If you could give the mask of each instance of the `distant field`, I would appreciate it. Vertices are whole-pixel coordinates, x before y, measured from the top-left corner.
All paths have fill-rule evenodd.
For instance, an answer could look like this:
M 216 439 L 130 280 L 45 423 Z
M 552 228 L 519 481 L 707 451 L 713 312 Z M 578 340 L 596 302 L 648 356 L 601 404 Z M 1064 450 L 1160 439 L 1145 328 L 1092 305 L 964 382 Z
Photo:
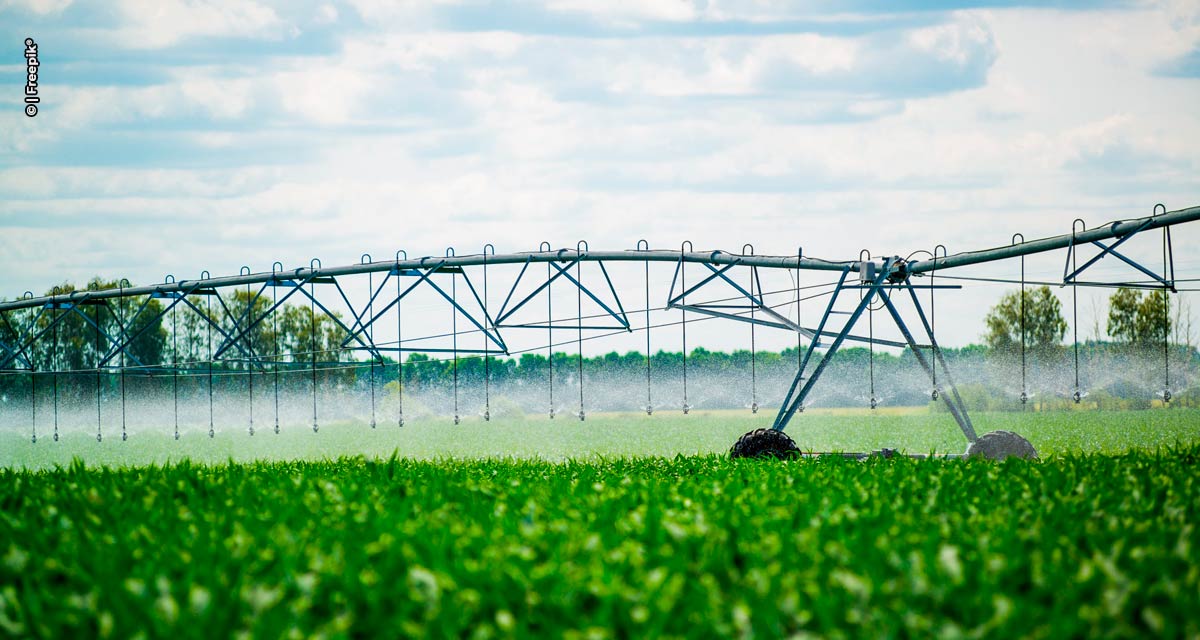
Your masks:
M 118 432 L 109 427 L 103 442 L 97 443 L 93 432 L 76 429 L 64 432 L 62 440 L 55 444 L 43 430 L 37 444 L 31 444 L 28 434 L 7 427 L 0 435 L 0 466 L 49 467 L 68 464 L 75 456 L 92 465 L 148 464 L 185 459 L 204 462 L 267 460 L 319 460 L 347 455 L 378 457 L 398 456 L 424 459 L 444 457 L 538 457 L 551 460 L 597 456 L 690 455 L 725 452 L 741 433 L 769 425 L 774 413 L 765 410 L 756 415 L 743 411 L 661 412 L 649 417 L 642 413 L 589 415 L 585 423 L 569 416 L 529 416 L 520 420 L 498 420 L 486 423 L 475 417 L 456 426 L 444 418 L 423 418 L 401 428 L 385 423 L 373 429 L 362 423 L 326 424 L 316 433 L 302 425 L 286 425 L 278 436 L 265 429 L 250 437 L 241 427 L 220 429 L 212 440 L 204 430 L 184 431 L 179 442 L 172 439 L 170 426 L 157 431 L 132 432 L 128 441 L 122 442 Z M 1181 443 L 1200 443 L 1200 409 L 1169 409 L 1117 412 L 976 413 L 972 415 L 978 432 L 1009 429 L 1028 437 L 1043 455 L 1077 452 L 1121 452 L 1132 448 L 1149 449 Z M 912 452 L 963 452 L 966 442 L 949 415 L 920 408 L 893 407 L 873 412 L 861 409 L 812 409 L 796 418 L 787 430 L 804 449 L 826 451 L 867 451 L 886 446 Z
M 1200 477 L 1200 447 L 1192 445 L 1168 451 L 1056 456 L 1042 462 L 965 460 L 733 460 L 717 456 L 551 462 L 535 460 L 394 460 L 197 465 L 101 470 L 77 466 L 42 472 L 0 470 L 0 637 L 360 637 L 569 638 L 996 637 L 1000 638 L 1195 637 L 1200 633 Z

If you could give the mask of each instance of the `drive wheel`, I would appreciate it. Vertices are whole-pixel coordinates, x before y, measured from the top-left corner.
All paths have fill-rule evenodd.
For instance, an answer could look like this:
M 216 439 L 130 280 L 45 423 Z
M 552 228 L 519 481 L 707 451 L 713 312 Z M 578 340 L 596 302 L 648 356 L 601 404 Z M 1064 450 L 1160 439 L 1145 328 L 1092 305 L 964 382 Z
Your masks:
M 1013 432 L 999 430 L 984 434 L 974 442 L 969 444 L 966 453 L 967 457 L 981 457 L 993 460 L 1002 460 L 1008 457 L 1015 457 L 1025 459 L 1034 459 L 1039 458 L 1037 452 L 1031 443 L 1023 437 Z
M 749 432 L 740 437 L 730 450 L 730 458 L 744 458 L 773 457 L 779 459 L 788 459 L 800 455 L 800 449 L 790 437 L 781 431 L 764 428 L 760 428 Z

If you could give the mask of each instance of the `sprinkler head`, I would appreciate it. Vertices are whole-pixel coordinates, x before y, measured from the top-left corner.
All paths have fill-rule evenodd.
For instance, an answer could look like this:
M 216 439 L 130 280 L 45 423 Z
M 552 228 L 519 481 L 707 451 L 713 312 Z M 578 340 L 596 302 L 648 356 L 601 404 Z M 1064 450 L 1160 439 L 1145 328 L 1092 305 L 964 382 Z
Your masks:
M 653 409 L 652 405 L 647 405 L 645 408 L 646 413 L 648 416 L 652 415 Z
M 1164 403 L 1170 403 L 1172 399 L 1172 395 L 1170 389 L 1165 389 L 1162 395 Z
M 315 432 L 316 434 L 319 430 L 319 427 L 317 423 L 315 421 L 312 426 L 314 434 Z
M 873 395 L 870 399 L 870 408 L 871 410 L 875 410 L 878 405 L 878 401 Z
M 402 415 L 398 417 L 398 427 L 402 428 L 403 427 L 405 426 L 405 421 Z
M 682 411 L 684 415 L 688 415 L 691 408 L 690 404 L 684 403 L 682 406 Z
M 57 442 L 59 441 L 59 436 L 57 432 L 55 434 L 54 432 L 53 439 L 56 443 Z M 178 438 L 178 434 L 176 434 L 176 438 Z
M 374 430 L 377 426 L 376 422 L 373 418 L 370 422 L 370 427 Z
M 549 417 L 550 419 L 554 419 L 556 414 L 555 408 L 551 407 L 549 411 Z
M 1028 402 L 1029 398 L 1027 392 L 1023 390 L 1020 394 L 1019 399 L 1019 400 L 1022 404 L 1026 404 Z
M 1077 389 L 1073 392 L 1072 397 L 1074 403 L 1078 404 L 1081 402 L 1082 396 L 1081 392 Z
M 211 426 L 208 432 L 208 436 L 211 438 L 209 439 L 214 438 L 215 434 L 214 430 Z
M 939 390 L 935 388 L 935 389 L 931 390 L 931 400 L 936 401 L 938 400 L 940 395 Z
M 102 442 L 102 434 L 98 433 L 97 434 L 96 438 L 98 443 L 101 442 Z
M 37 438 L 36 434 L 33 434 L 31 440 L 33 444 L 36 444 L 37 442 Z
M 280 432 L 280 427 L 278 423 L 276 423 L 273 430 L 277 436 Z
M 253 436 L 255 433 L 254 427 L 251 425 L 248 430 L 248 432 L 249 436 Z
M 486 423 L 490 421 L 490 411 L 486 410 L 485 411 L 483 416 Z
M 751 407 L 752 414 L 756 414 L 758 412 L 759 406 L 757 402 L 752 402 Z
M 453 418 L 453 421 L 455 425 L 459 425 L 460 423 L 460 416 L 456 413 Z
M 124 431 L 122 434 L 122 442 L 127 441 L 127 435 Z
M 177 430 L 174 434 L 174 438 L 175 440 L 179 440 L 180 436 L 179 432 Z
M 578 413 L 577 415 L 579 419 L 581 422 L 585 420 L 585 412 L 581 409 Z

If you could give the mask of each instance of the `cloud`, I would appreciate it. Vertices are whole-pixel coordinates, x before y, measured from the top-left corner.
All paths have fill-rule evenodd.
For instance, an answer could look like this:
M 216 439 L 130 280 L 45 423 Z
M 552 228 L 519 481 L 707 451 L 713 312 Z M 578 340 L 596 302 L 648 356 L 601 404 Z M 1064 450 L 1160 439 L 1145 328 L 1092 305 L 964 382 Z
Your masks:
M 69 7 L 73 4 L 73 0 L 4 0 L 0 2 L 0 12 L 6 12 L 15 9 L 33 14 L 40 17 L 60 15 Z
M 125 46 L 136 49 L 155 49 L 170 46 L 192 37 L 217 35 L 248 38 L 281 39 L 287 32 L 288 26 L 272 8 L 255 2 L 223 3 L 204 0 L 124 0 L 119 7 L 125 18 L 125 25 L 115 35 Z
M 1199 122 L 1188 108 L 1200 99 L 1196 83 L 1156 73 L 1162 64 L 1195 49 L 1192 14 L 1158 7 L 1041 9 L 898 5 L 837 8 L 818 3 L 519 4 L 323 2 L 240 5 L 180 2 L 164 5 L 162 19 L 76 4 L 41 18 L 17 8 L 18 26 L 35 25 L 45 43 L 47 80 L 43 113 L 31 120 L 18 113 L 19 95 L 0 95 L 0 266 L 7 294 L 103 272 L 157 281 L 163 273 L 234 272 L 245 262 L 264 270 L 274 258 L 295 266 L 317 255 L 328 265 L 356 261 L 363 250 L 383 257 L 402 245 L 416 255 L 494 243 L 503 251 L 531 250 L 542 238 L 565 247 L 584 237 L 596 248 L 631 247 L 642 236 L 658 247 L 676 247 L 684 235 L 701 247 L 735 248 L 752 241 L 760 252 L 853 256 L 863 247 L 900 254 L 940 241 L 962 249 L 992 244 L 1013 234 L 1062 233 L 1076 215 L 1091 221 L 1142 213 L 1151 199 L 1185 207 L 1200 187 Z M 958 335 L 949 320 L 948 340 L 979 333 L 966 313 Z M 0 81 L 19 81 L 20 65 L 0 67 Z
M 1200 45 L 1185 54 L 1164 63 L 1158 67 L 1157 72 L 1161 75 L 1169 77 L 1186 78 L 1200 78 Z

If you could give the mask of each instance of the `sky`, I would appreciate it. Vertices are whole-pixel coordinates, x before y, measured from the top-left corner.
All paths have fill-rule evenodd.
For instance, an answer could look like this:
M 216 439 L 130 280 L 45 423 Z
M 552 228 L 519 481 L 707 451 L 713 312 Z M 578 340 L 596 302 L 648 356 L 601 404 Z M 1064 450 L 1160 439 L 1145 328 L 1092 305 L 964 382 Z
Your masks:
M 680 2 L 669 0 L 590 2 L 255 2 L 0 0 L 0 297 L 100 275 L 154 284 L 170 273 L 180 277 L 268 270 L 277 259 L 287 266 L 354 264 L 364 252 L 380 256 L 478 252 L 489 241 L 502 253 L 588 243 L 592 249 L 626 249 L 645 238 L 653 248 L 740 249 L 750 242 L 758 253 L 853 259 L 865 247 L 874 255 L 904 255 L 942 243 L 952 252 L 1006 244 L 1016 231 L 1029 238 L 1066 233 L 1077 216 L 1091 225 L 1148 214 L 1160 201 L 1173 211 L 1200 203 L 1200 3 L 1190 2 L 961 2 Z M 939 328 L 947 345 L 978 341 L 984 312 L 1005 288 L 989 285 L 946 296 Z M 25 38 L 39 43 L 41 108 L 34 118 L 24 114 Z M 1060 255 L 1030 261 L 1030 276 L 1061 277 Z M 1130 253 L 1152 260 L 1162 248 L 1149 238 Z M 1200 277 L 1200 261 L 1179 255 L 1176 268 Z M 1089 291 L 1081 325 L 1104 311 Z M 1175 246 L 1196 246 L 1197 230 L 1180 229 Z M 988 272 L 1016 275 L 1013 263 Z

